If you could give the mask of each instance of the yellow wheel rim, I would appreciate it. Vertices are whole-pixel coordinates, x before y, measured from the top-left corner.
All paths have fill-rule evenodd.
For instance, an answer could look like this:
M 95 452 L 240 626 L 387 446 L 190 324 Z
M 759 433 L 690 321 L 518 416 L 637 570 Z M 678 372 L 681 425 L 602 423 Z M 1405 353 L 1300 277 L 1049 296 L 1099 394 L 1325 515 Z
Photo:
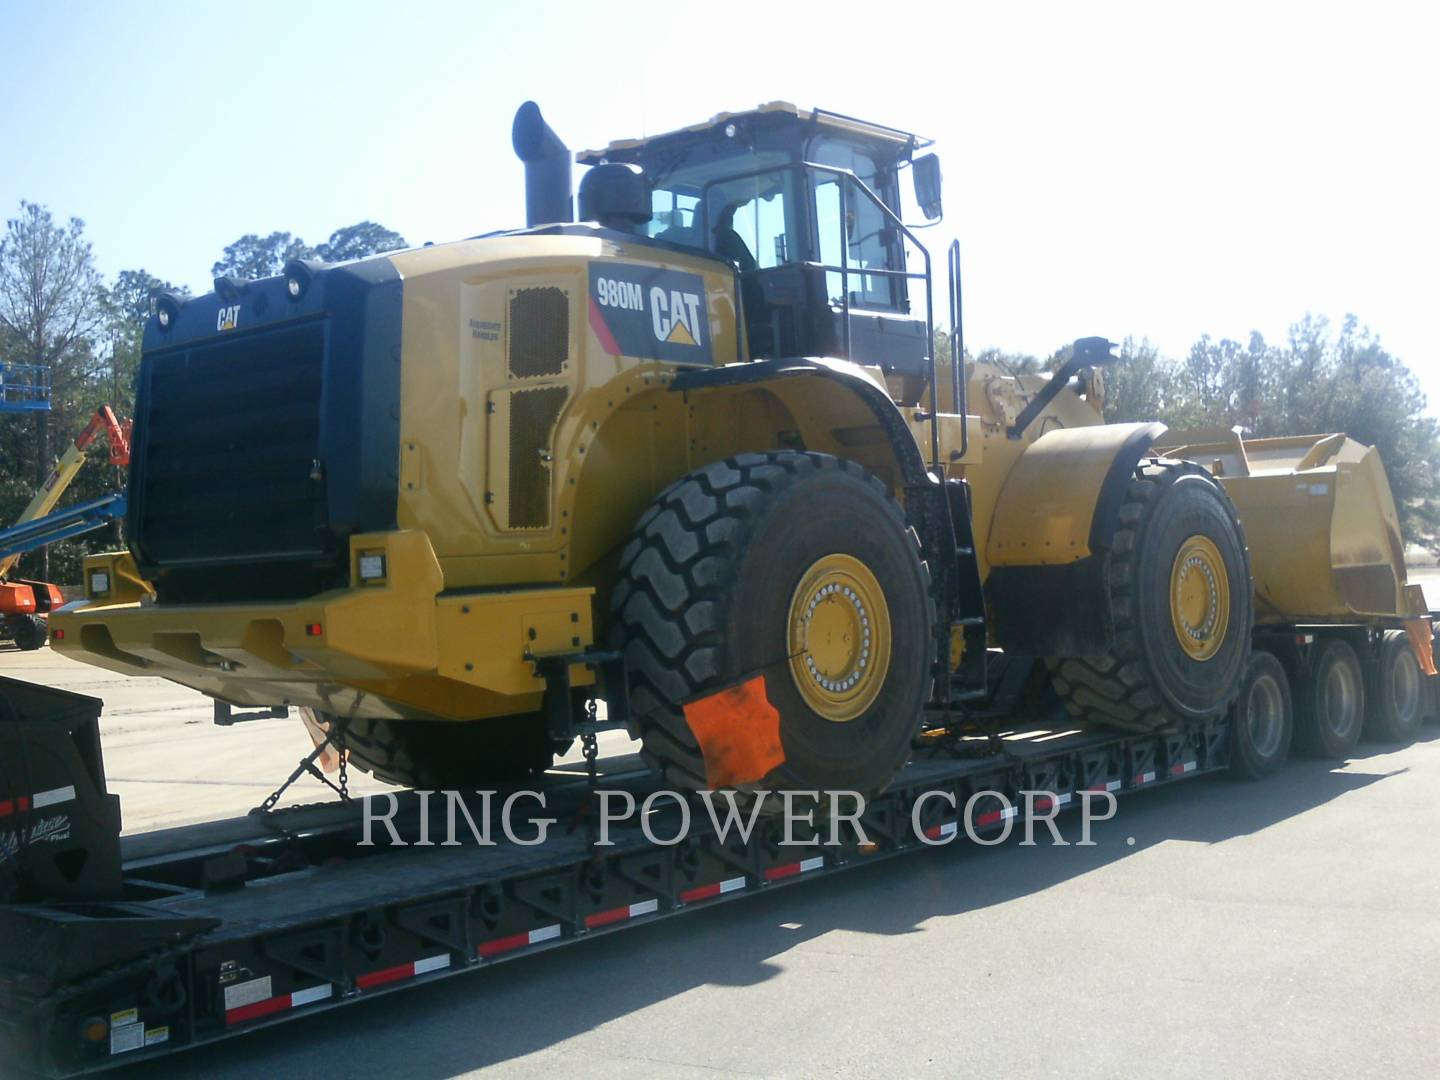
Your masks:
M 884 594 L 874 575 L 861 561 L 849 555 L 833 554 L 819 559 L 805 572 L 792 595 L 787 622 L 789 663 L 793 681 L 807 705 L 823 718 L 837 722 L 849 721 L 862 714 L 876 699 L 888 673 L 891 645 L 891 623 Z
M 1207 536 L 1195 535 L 1186 540 L 1177 554 L 1172 567 L 1169 592 L 1172 623 L 1181 647 L 1190 658 L 1200 661 L 1208 660 L 1216 654 L 1225 640 L 1230 608 L 1229 582 L 1223 559 L 1216 545 Z

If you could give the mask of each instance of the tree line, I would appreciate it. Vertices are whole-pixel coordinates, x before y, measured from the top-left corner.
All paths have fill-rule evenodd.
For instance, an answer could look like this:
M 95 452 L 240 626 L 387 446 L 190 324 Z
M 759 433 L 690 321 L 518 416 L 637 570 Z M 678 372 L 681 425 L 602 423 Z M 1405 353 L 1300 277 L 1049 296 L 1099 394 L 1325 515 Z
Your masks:
M 1399 509 L 1407 541 L 1440 551 L 1440 422 L 1426 414 L 1425 398 L 1414 373 L 1351 315 L 1338 326 L 1308 315 L 1293 325 L 1283 343 L 1271 343 L 1255 332 L 1244 342 L 1202 336 L 1183 357 L 1164 356 L 1147 340 L 1125 339 L 1118 362 L 1106 370 L 1106 419 L 1113 421 L 1160 419 L 1176 430 L 1241 426 L 1256 436 L 1342 432 L 1379 448 Z M 0 414 L 0 527 L 16 519 L 59 454 L 101 404 L 110 403 L 121 417 L 132 416 L 143 328 L 158 290 L 183 291 L 142 268 L 123 270 L 107 283 L 97 269 L 82 220 L 57 221 L 44 206 L 24 201 L 0 238 L 0 360 L 46 365 L 54 374 L 50 414 Z M 313 248 L 292 233 L 247 234 L 226 247 L 212 267 L 212 275 L 245 279 L 277 275 L 292 257 L 341 261 L 405 247 L 403 236 L 367 220 L 338 229 Z M 65 583 L 78 582 L 83 554 L 120 544 L 119 524 L 54 546 L 22 559 L 20 573 Z M 99 453 L 92 455 L 63 502 L 71 504 L 120 489 L 125 480 Z M 1051 370 L 1067 356 L 1063 349 L 1045 358 L 993 349 L 966 355 L 966 362 L 992 363 L 1015 373 Z M 949 364 L 950 341 L 940 331 L 936 351 Z
M 0 361 L 48 367 L 52 381 L 50 413 L 0 413 L 0 528 L 14 522 L 48 474 L 55 461 L 101 404 L 110 404 L 121 418 L 132 417 L 142 338 L 158 290 L 184 294 L 184 289 L 142 268 L 124 269 L 107 282 L 98 270 L 82 219 L 59 220 L 43 205 L 23 201 L 0 237 Z M 326 241 L 312 246 L 290 233 L 246 234 L 227 246 L 211 268 L 213 276 L 246 279 L 277 275 L 290 258 L 313 258 L 335 263 L 408 246 L 399 234 L 371 221 L 364 221 L 335 230 Z M 84 554 L 118 546 L 122 537 L 117 524 L 24 556 L 17 574 L 65 583 L 78 583 Z M 70 505 L 122 489 L 125 477 L 109 464 L 103 446 L 91 454 L 60 505 Z
M 1119 360 L 1104 371 L 1105 417 L 1108 422 L 1160 420 L 1177 432 L 1241 428 L 1251 437 L 1265 437 L 1339 432 L 1378 449 L 1388 477 L 1407 542 L 1440 553 L 1440 420 L 1426 413 L 1426 398 L 1413 371 L 1383 347 L 1379 338 L 1350 314 L 1337 327 L 1323 317 L 1306 315 L 1290 327 L 1283 343 L 1272 343 L 1253 331 L 1245 342 L 1201 336 L 1183 357 L 1164 357 L 1149 340 L 1128 338 L 1118 347 Z M 991 363 L 1015 374 L 1053 370 L 1070 355 L 1068 346 L 1045 358 L 993 349 L 966 356 L 967 362 Z M 941 332 L 936 349 L 943 362 L 949 363 L 950 342 Z

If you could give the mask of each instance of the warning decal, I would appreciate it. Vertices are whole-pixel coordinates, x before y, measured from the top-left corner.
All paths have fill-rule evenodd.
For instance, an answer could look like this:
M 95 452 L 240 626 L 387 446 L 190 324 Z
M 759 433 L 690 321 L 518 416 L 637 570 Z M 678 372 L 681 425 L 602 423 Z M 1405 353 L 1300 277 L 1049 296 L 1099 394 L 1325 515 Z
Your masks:
M 712 355 L 703 279 L 699 275 L 635 264 L 595 261 L 590 264 L 588 305 L 590 324 L 605 351 L 611 355 L 685 363 L 712 363 Z

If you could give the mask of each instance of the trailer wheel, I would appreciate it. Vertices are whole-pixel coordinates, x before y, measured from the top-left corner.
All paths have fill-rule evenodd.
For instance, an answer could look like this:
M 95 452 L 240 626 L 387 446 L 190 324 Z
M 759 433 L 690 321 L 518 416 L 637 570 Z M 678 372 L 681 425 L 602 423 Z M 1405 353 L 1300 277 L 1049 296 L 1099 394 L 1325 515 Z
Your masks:
M 1251 651 L 1252 593 L 1249 558 L 1238 517 L 1223 490 L 1207 471 L 1192 463 L 1153 458 L 1138 464 L 1119 510 L 1118 525 L 1103 568 L 1112 639 L 1110 651 L 1097 656 L 1047 659 L 1054 687 L 1072 716 L 1099 727 L 1146 733 L 1168 728 L 1197 726 L 1224 715 L 1239 694 Z
M 555 746 L 547 735 L 542 715 L 535 715 L 468 721 L 404 721 L 354 717 L 349 721 L 345 741 L 351 764 L 383 781 L 406 787 L 441 789 L 520 781 L 546 770 L 561 749 Z M 324 727 L 333 721 L 333 714 L 312 710 L 315 719 Z
M 1365 715 L 1365 689 L 1362 667 L 1355 650 L 1341 638 L 1328 638 L 1317 644 L 1308 675 L 1297 687 L 1297 704 L 1295 720 L 1295 741 L 1297 748 L 1309 756 L 1329 760 L 1342 760 L 1348 757 L 1360 737 Z
M 1377 655 L 1367 699 L 1365 731 L 1370 737 L 1387 742 L 1409 744 L 1418 734 L 1426 712 L 1426 687 L 1423 675 L 1404 631 L 1391 630 L 1384 633 Z
M 1258 780 L 1270 776 L 1282 766 L 1289 753 L 1293 727 L 1293 709 L 1288 677 L 1284 667 L 1272 653 L 1256 650 L 1252 654 L 1240 692 L 1232 711 L 1232 772 L 1245 779 Z
M 24 651 L 38 650 L 46 641 L 48 634 L 46 621 L 38 615 L 20 615 L 15 618 L 12 627 L 12 637 L 18 648 Z
M 665 489 L 641 518 L 621 557 L 619 577 L 612 596 L 612 636 L 625 655 L 631 678 L 631 721 L 647 759 L 681 789 L 849 790 L 868 795 L 882 790 L 907 761 L 930 689 L 934 609 L 916 537 L 884 484 L 857 464 L 819 453 L 784 452 L 743 454 L 702 468 Z M 753 710 L 719 710 L 717 727 L 691 727 L 685 705 L 748 687 Z

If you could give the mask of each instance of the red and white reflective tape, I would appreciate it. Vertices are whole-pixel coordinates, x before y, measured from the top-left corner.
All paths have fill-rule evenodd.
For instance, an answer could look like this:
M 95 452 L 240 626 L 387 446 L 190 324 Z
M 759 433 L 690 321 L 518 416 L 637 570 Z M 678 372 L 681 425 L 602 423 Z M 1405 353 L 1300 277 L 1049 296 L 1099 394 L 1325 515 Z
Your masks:
M 426 958 L 357 976 L 355 982 L 358 989 L 368 989 L 450 967 L 452 957 L 447 953 Z
M 1072 793 L 1067 792 L 1059 794 L 1053 798 L 1047 796 L 1034 800 L 1033 812 L 1043 813 L 1054 807 L 1064 807 L 1072 801 Z
M 766 881 L 774 881 L 794 876 L 822 868 L 824 864 L 824 856 L 817 856 L 800 861 L 772 867 L 764 871 L 764 877 Z
M 705 885 L 695 887 L 681 892 L 678 897 L 682 903 L 689 903 L 704 900 L 743 889 L 748 881 L 745 875 Z
M 1154 771 L 1147 771 L 1136 775 L 1135 782 L 1138 786 L 1156 781 L 1157 775 Z
M 1092 792 L 1114 792 L 1120 790 L 1122 783 L 1120 780 L 1112 780 L 1107 782 L 1090 786 L 1086 790 Z
M 924 830 L 925 837 L 937 840 L 955 836 L 958 830 L 958 823 L 954 822 L 949 822 L 941 824 L 935 825 L 929 827 Z
M 72 785 L 37 793 L 31 796 L 21 796 L 17 798 L 0 801 L 0 817 L 36 810 L 73 801 L 77 798 L 76 790 Z
M 636 917 L 657 912 L 658 908 L 658 899 L 650 899 L 590 914 L 584 917 L 584 924 L 587 930 Z
M 559 924 L 553 924 L 481 943 L 477 949 L 478 956 L 483 959 L 499 954 L 561 937 L 561 928 Z
M 1182 775 L 1196 770 L 1197 766 L 1197 762 L 1193 761 L 1186 761 L 1188 762 L 1178 763 L 1171 766 L 1170 771 L 1172 775 Z
M 1012 819 L 1018 814 L 1018 809 L 1012 805 L 999 810 L 992 811 L 979 815 L 976 821 L 976 826 L 982 828 Z
M 229 1009 L 225 1013 L 226 1024 L 231 1025 L 259 1018 L 331 998 L 333 994 L 333 987 L 330 983 L 316 986 Z

